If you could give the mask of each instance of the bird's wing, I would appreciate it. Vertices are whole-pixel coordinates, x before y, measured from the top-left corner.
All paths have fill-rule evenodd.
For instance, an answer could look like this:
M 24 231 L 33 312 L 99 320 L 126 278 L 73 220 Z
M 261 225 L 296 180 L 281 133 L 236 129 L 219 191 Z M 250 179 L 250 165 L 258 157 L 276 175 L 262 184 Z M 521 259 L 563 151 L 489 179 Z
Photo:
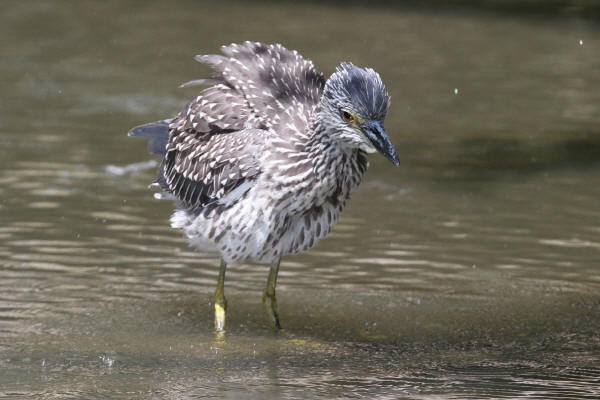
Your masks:
M 208 204 L 217 202 L 231 193 L 245 194 L 239 190 L 244 188 L 249 189 L 249 185 L 260 172 L 256 149 L 265 131 L 247 129 L 250 111 L 246 101 L 241 93 L 221 79 L 211 81 L 214 85 L 204 90 L 177 115 L 169 124 L 169 136 L 157 181 L 164 191 L 172 194 L 186 206 L 194 208 L 202 208 Z
M 255 179 L 261 172 L 258 156 L 263 150 L 265 132 L 251 129 L 222 134 L 208 135 L 201 133 L 172 134 L 169 144 L 171 150 L 166 153 L 161 165 L 158 182 L 163 189 L 172 194 L 185 205 L 192 208 L 201 208 L 211 203 L 225 200 L 230 203 L 243 195 L 252 185 Z M 235 199 L 230 197 L 232 193 L 236 194 Z
M 270 129 L 279 134 L 289 124 L 293 125 L 298 132 L 306 132 L 312 112 L 320 100 L 325 83 L 322 73 L 316 70 L 312 62 L 302 57 L 298 52 L 289 50 L 279 44 L 266 44 L 248 41 L 241 44 L 233 44 L 220 48 L 224 55 L 198 55 L 196 59 L 211 66 L 217 73 L 215 79 L 223 81 L 226 86 L 243 96 L 247 107 L 249 124 L 257 128 Z
M 203 90 L 194 100 L 189 103 L 183 111 L 172 120 L 169 126 L 171 133 L 176 132 L 184 132 L 203 133 L 207 135 L 235 131 L 243 129 L 247 126 L 247 122 L 250 110 L 242 94 L 223 81 L 219 81 L 215 85 Z M 169 145 L 166 150 L 169 151 Z
M 293 138 L 299 134 L 308 134 L 311 115 L 321 96 L 325 82 L 322 74 L 315 69 L 312 62 L 278 44 L 270 45 L 252 42 L 221 47 L 223 55 L 199 55 L 196 59 L 211 66 L 217 73 L 213 78 L 196 80 L 183 85 L 210 84 L 214 85 L 202 91 L 169 125 L 169 138 L 158 179 L 162 188 L 190 207 L 203 207 L 207 204 L 222 201 L 230 202 L 233 194 L 240 195 L 261 171 L 258 156 L 262 151 L 262 145 L 267 130 L 284 138 Z M 293 145 L 294 141 L 283 140 L 283 144 Z

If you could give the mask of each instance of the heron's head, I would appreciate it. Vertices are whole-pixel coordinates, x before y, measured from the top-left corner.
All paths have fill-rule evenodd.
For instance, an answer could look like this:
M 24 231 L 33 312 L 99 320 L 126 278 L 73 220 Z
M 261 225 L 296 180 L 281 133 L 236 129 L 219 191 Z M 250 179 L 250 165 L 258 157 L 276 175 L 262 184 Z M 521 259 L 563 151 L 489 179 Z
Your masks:
M 398 156 L 390 139 L 383 128 L 383 124 L 390 102 L 390 98 L 378 73 L 369 68 L 364 69 L 345 62 L 338 66 L 326 83 L 321 103 L 321 121 L 331 133 L 334 138 L 344 145 L 360 149 L 370 153 L 378 151 L 395 164 L 399 164 Z

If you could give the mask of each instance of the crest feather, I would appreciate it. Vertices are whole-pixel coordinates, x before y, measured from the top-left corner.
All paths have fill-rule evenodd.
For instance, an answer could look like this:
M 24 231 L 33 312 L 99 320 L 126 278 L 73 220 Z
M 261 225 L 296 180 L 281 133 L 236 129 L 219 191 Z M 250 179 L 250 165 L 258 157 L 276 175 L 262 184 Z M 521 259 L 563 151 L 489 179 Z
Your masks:
M 349 62 L 342 62 L 326 83 L 324 94 L 325 98 L 341 105 L 350 107 L 367 118 L 375 120 L 381 120 L 386 116 L 390 101 L 390 97 L 378 73 L 370 68 L 360 68 Z

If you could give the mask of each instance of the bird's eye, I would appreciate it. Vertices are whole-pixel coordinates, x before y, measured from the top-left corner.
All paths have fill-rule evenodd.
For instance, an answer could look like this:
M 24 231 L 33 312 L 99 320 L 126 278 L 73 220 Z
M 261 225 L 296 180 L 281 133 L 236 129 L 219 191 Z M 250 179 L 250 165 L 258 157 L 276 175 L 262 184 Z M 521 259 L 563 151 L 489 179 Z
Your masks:
M 354 121 L 354 119 L 355 119 L 353 115 L 347 111 L 343 110 L 341 110 L 341 115 L 344 120 L 345 121 L 350 123 Z

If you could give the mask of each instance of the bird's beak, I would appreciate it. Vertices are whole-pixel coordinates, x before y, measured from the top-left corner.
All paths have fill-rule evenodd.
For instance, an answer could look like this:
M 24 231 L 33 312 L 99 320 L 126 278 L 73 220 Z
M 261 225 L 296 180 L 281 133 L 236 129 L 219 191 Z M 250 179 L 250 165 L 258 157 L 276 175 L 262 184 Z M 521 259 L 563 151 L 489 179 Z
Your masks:
M 399 160 L 395 149 L 389 137 L 382 126 L 381 122 L 374 120 L 372 120 L 361 126 L 363 132 L 370 140 L 375 148 L 382 154 L 396 165 L 399 165 Z

